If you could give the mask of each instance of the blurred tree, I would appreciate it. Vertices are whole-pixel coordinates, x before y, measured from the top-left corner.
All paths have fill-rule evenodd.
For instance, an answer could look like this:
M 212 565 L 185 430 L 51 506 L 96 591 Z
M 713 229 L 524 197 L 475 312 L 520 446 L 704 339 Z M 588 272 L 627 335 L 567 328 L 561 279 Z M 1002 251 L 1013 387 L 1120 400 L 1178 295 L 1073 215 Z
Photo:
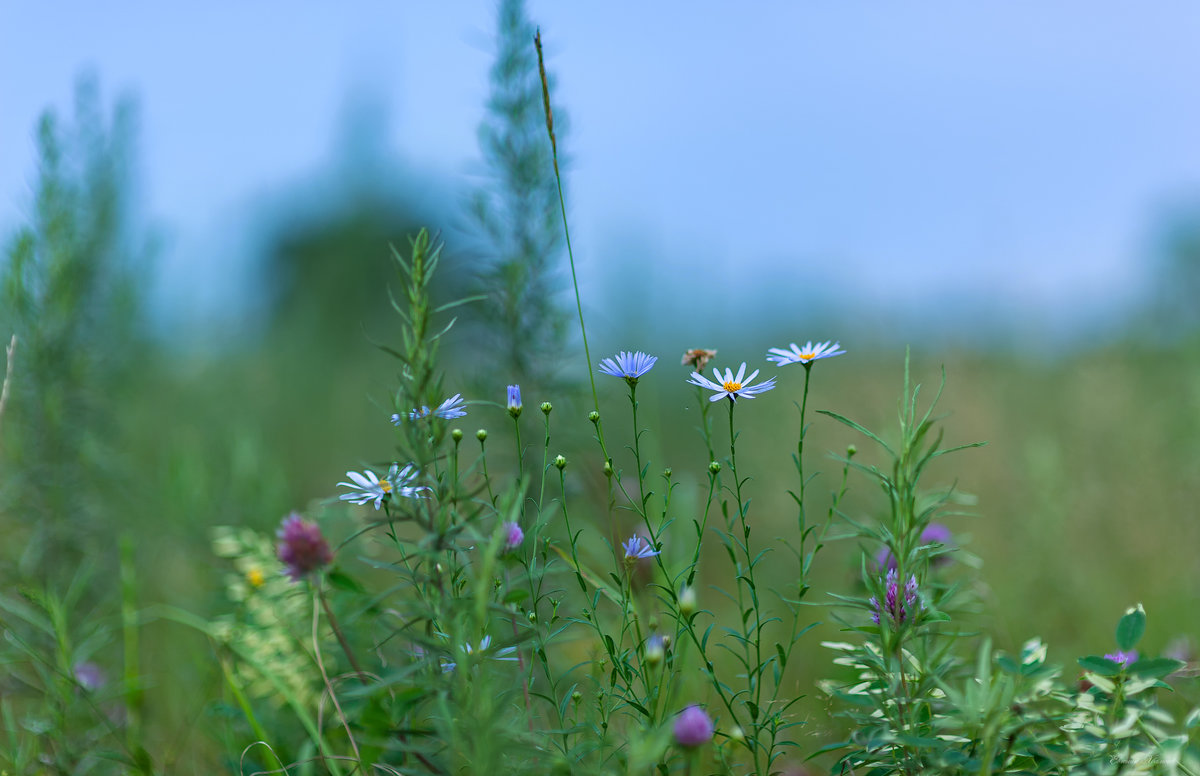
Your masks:
M 1151 302 L 1148 311 L 1151 325 L 1158 335 L 1172 344 L 1193 338 L 1200 332 L 1200 256 L 1200 202 L 1193 201 L 1176 206 L 1169 210 L 1159 229 L 1155 251 L 1157 257 Z
M 376 338 L 395 327 L 386 289 L 395 276 L 388 245 L 407 246 L 408 237 L 423 227 L 435 228 L 443 218 L 433 187 L 389 154 L 386 142 L 389 121 L 385 104 L 369 91 L 352 93 L 341 117 L 330 170 L 309 181 L 289 185 L 287 196 L 264 207 L 263 301 L 273 348 L 294 346 L 310 353 L 315 349 L 334 355 L 356 352 L 352 345 L 365 344 L 364 329 Z
M 148 254 L 148 243 L 134 241 L 130 204 L 134 111 L 130 101 L 120 102 L 106 121 L 95 78 L 82 78 L 77 85 L 74 124 L 68 127 L 51 111 L 43 114 L 36 135 L 40 162 L 30 222 L 11 238 L 0 274 L 0 329 L 6 342 L 10 332 L 18 336 L 10 398 L 3 424 L 3 474 L 0 509 L 9 549 L 23 548 L 19 572 L 51 580 L 57 571 L 70 579 L 93 537 L 110 531 L 115 509 L 128 498 L 116 448 L 114 399 L 122 395 L 145 343 L 141 338 L 140 273 Z
M 498 48 L 491 74 L 491 90 L 486 117 L 479 127 L 479 138 L 489 183 L 476 191 L 470 199 L 469 214 L 475 237 L 475 292 L 486 296 L 484 303 L 474 308 L 473 331 L 480 372 L 496 374 L 498 383 L 519 383 L 535 391 L 560 388 L 558 370 L 565 349 L 569 319 L 562 305 L 563 281 L 559 270 L 564 242 L 559 199 L 554 176 L 533 38 L 536 30 L 526 13 L 524 0 L 502 0 L 498 15 Z M 555 127 L 560 150 L 565 128 L 565 113 L 554 105 Z

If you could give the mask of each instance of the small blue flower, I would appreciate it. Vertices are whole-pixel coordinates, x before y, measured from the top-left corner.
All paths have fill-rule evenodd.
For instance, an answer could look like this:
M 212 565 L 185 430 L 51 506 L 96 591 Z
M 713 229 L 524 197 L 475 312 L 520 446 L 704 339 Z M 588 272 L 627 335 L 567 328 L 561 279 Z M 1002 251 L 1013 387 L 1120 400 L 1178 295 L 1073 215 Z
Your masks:
M 507 388 L 507 405 L 508 411 L 513 417 L 517 417 L 521 413 L 522 407 L 522 401 L 519 385 L 509 385 Z
M 614 358 L 603 359 L 598 367 L 598 371 L 611 376 L 624 378 L 628 382 L 632 384 L 649 371 L 657 361 L 657 357 L 649 355 L 640 351 L 632 353 L 622 351 Z
M 769 348 L 767 359 L 776 363 L 780 366 L 796 363 L 800 363 L 806 365 L 816 360 L 844 354 L 846 351 L 839 349 L 841 343 L 827 341 L 823 343 L 815 344 L 810 341 L 802 348 L 795 343 L 791 343 L 789 348 Z
M 626 560 L 630 561 L 649 558 L 660 554 L 660 550 L 655 550 L 651 544 L 645 538 L 637 536 L 633 536 L 622 545 L 625 553 Z
M 466 416 L 465 401 L 460 394 L 456 394 L 443 402 L 431 412 L 428 406 L 422 406 L 409 412 L 408 417 L 411 420 L 423 419 L 432 415 L 444 419 L 453 419 Z M 399 426 L 404 418 L 399 413 L 391 415 L 392 424 Z

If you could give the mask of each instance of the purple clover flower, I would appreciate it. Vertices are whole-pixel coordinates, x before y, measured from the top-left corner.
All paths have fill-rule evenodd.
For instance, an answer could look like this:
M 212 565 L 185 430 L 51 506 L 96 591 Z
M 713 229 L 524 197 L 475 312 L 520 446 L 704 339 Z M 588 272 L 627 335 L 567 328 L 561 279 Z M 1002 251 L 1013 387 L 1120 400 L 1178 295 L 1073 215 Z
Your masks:
M 75 679 L 81 688 L 89 692 L 93 692 L 104 686 L 107 682 L 106 676 L 102 669 L 95 663 L 91 661 L 82 661 L 75 663 L 72 669 Z
M 885 599 L 882 605 L 876 597 L 872 596 L 869 602 L 874 610 L 871 619 L 876 625 L 880 625 L 882 618 L 886 616 L 892 629 L 897 629 L 905 622 L 915 615 L 918 604 L 923 610 L 924 604 L 919 599 L 917 582 L 915 575 L 911 575 L 901 591 L 897 571 L 893 568 L 887 572 Z
M 714 722 L 703 709 L 696 705 L 691 705 L 684 709 L 676 718 L 673 731 L 676 742 L 679 746 L 687 748 L 694 748 L 708 743 L 713 737 L 715 730 Z
M 946 545 L 953 545 L 953 535 L 948 527 L 939 523 L 930 523 L 921 534 L 919 542 L 923 545 L 938 543 Z M 874 558 L 876 566 L 880 571 L 896 569 L 897 563 L 890 547 L 885 545 L 876 554 Z M 932 559 L 931 564 L 935 568 L 947 565 L 952 562 L 952 558 L 946 554 L 940 554 Z
M 284 564 L 286 572 L 293 581 L 298 581 L 305 576 L 330 564 L 333 559 L 333 554 L 317 523 L 304 521 L 298 513 L 292 513 L 283 520 L 277 532 L 278 543 L 277 552 L 279 560 Z
M 1127 651 L 1118 651 L 1114 653 L 1105 654 L 1104 658 L 1115 662 L 1124 666 L 1127 666 L 1137 661 L 1139 657 L 1138 651 L 1134 649 Z
M 511 552 L 517 549 L 522 543 L 524 538 L 524 534 L 518 523 L 513 521 L 509 521 L 504 524 L 505 536 L 505 543 L 504 548 L 505 552 Z

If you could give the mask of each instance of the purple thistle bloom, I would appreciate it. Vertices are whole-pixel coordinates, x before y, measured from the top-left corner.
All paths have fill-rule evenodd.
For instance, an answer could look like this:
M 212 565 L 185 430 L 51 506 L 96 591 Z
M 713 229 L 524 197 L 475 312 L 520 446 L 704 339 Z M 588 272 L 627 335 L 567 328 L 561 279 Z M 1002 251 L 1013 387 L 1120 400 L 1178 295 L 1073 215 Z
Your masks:
M 1104 658 L 1126 666 L 1137 661 L 1140 655 L 1136 649 L 1127 651 L 1118 651 L 1114 653 L 1105 654 Z
M 505 543 L 504 548 L 506 552 L 511 552 L 517 549 L 522 543 L 524 538 L 524 534 L 518 523 L 513 521 L 505 522 Z
M 625 553 L 625 561 L 632 562 L 636 560 L 649 558 L 660 554 L 660 551 L 654 549 L 650 542 L 643 537 L 633 536 L 622 545 Z
M 715 730 L 714 722 L 703 709 L 696 705 L 691 705 L 686 708 L 677 716 L 674 727 L 674 736 L 678 745 L 687 748 L 693 748 L 708 743 L 713 737 Z
M 298 513 L 292 513 L 284 519 L 277 533 L 278 542 L 277 549 L 278 558 L 284 564 L 286 572 L 293 581 L 298 581 L 305 576 L 330 564 L 333 559 L 333 554 L 317 523 L 304 521 Z
M 881 624 L 882 617 L 886 615 L 892 629 L 897 629 L 914 615 L 917 605 L 924 609 L 924 604 L 919 600 L 918 587 L 915 575 L 911 575 L 901 591 L 896 568 L 888 571 L 886 581 L 885 599 L 882 606 L 877 597 L 872 596 L 869 602 L 874 611 L 871 618 L 876 625 Z

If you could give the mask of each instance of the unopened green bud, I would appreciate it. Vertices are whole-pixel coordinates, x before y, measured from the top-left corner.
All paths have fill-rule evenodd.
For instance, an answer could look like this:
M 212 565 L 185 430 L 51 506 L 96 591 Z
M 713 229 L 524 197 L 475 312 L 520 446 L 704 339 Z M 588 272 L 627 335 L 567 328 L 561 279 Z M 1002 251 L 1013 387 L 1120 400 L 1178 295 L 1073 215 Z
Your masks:
M 562 454 L 557 455 L 553 462 L 554 464 L 560 471 L 564 469 L 567 464 L 567 460 Z
M 598 423 L 600 419 L 600 415 L 597 411 L 593 411 L 588 414 L 588 419 L 594 424 Z
M 709 465 L 708 469 L 710 473 L 715 475 L 721 471 L 721 464 L 717 461 L 712 461 Z
M 847 448 L 847 457 L 853 457 L 857 452 L 857 448 L 855 444 L 850 444 Z
M 734 726 L 729 734 L 730 739 L 736 742 L 741 743 L 745 741 L 745 736 L 744 732 L 740 726 Z
M 696 611 L 697 599 L 695 589 L 689 586 L 682 589 L 678 601 L 678 605 L 681 616 L 689 617 Z
M 537 614 L 533 611 L 528 611 L 527 618 L 530 623 L 535 623 L 537 620 Z
M 577 703 L 582 700 L 582 695 L 580 691 L 577 690 L 572 692 L 571 697 L 573 702 Z
M 661 663 L 665 654 L 665 650 L 662 637 L 657 635 L 653 635 L 647 639 L 644 655 L 646 663 L 651 666 L 655 666 Z
M 663 474 L 664 478 L 669 480 L 673 474 L 672 469 L 668 467 L 668 468 L 664 469 Z
M 606 477 L 611 477 L 613 473 L 613 468 L 611 462 L 606 460 L 603 465 L 603 471 Z
M 476 433 L 476 437 L 480 442 L 484 442 L 486 440 L 488 433 L 485 429 L 479 429 Z
M 549 415 L 553 409 L 553 405 L 548 401 L 544 401 L 546 402 L 541 403 L 540 408 L 545 415 Z
M 451 435 L 452 439 L 455 443 L 459 443 L 463 438 L 463 432 L 460 428 L 456 428 L 451 431 Z

